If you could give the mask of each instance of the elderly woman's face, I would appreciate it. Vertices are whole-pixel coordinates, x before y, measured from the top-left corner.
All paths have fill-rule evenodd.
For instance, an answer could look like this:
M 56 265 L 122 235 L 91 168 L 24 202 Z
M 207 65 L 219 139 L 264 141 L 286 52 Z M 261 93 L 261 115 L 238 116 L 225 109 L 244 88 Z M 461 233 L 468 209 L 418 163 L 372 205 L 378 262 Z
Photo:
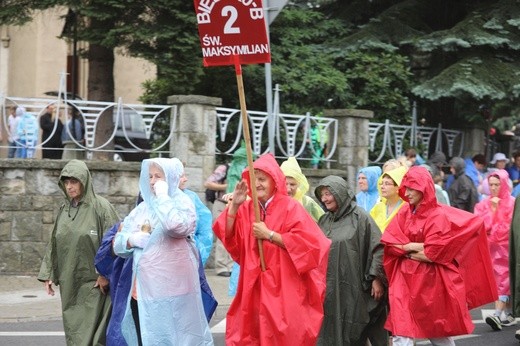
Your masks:
M 292 177 L 286 177 L 286 185 L 287 191 L 289 196 L 294 197 L 298 189 L 299 185 L 297 181 L 297 180 Z
M 364 173 L 360 173 L 358 176 L 358 184 L 359 190 L 364 192 L 368 191 L 369 186 L 368 185 L 368 180 L 365 174 Z
M 383 176 L 380 187 L 381 189 L 381 196 L 388 199 L 397 195 L 398 195 L 398 192 L 399 188 L 395 183 L 391 177 L 387 176 Z
M 79 201 L 83 193 L 83 187 L 81 183 L 78 179 L 72 177 L 68 177 L 64 179 L 63 180 L 63 184 L 65 188 L 68 197 L 71 199 Z
M 256 183 L 255 185 L 257 193 L 257 197 L 260 202 L 263 203 L 267 202 L 273 195 L 275 191 L 275 183 L 271 176 L 260 170 L 255 170 L 255 175 Z
M 161 167 L 157 165 L 152 163 L 149 167 L 149 177 L 150 187 L 152 191 L 155 191 L 154 186 L 157 181 L 161 180 L 165 181 L 165 174 Z
M 338 209 L 338 204 L 333 195 L 327 187 L 325 187 L 321 189 L 320 194 L 320 198 L 321 202 L 325 205 L 326 209 L 331 212 L 336 212 Z

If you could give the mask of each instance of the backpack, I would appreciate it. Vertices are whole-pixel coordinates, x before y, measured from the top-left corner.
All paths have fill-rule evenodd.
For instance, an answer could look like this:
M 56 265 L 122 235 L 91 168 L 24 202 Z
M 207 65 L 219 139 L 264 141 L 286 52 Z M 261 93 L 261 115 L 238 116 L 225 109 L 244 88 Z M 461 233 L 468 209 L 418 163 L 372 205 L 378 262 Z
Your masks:
M 208 202 L 214 203 L 216 199 L 216 195 L 217 191 L 209 189 L 206 189 L 205 192 L 205 200 Z M 229 167 L 229 164 L 226 164 L 226 172 L 224 177 L 220 180 L 218 182 L 222 184 L 226 179 Z

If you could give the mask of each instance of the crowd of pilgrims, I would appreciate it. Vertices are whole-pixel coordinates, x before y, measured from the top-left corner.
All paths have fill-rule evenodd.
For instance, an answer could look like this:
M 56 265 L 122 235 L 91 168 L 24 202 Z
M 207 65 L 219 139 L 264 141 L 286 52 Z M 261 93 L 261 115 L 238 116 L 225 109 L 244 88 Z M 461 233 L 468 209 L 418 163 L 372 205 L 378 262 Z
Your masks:
M 232 158 L 227 179 L 226 208 L 213 219 L 210 211 L 195 193 L 186 188 L 187 179 L 182 162 L 177 159 L 156 158 L 143 161 L 139 183 L 140 196 L 135 208 L 121 220 L 109 202 L 95 193 L 89 170 L 83 161 L 71 160 L 62 170 L 58 182 L 66 200 L 59 211 L 38 277 L 49 294 L 54 295 L 53 285 L 59 286 L 67 345 L 213 345 L 209 324 L 217 305 L 203 270 L 217 236 L 235 263 L 229 289 L 234 298 L 226 316 L 226 345 L 413 345 L 416 339 L 429 339 L 433 345 L 455 345 L 453 336 L 472 333 L 474 327 L 468 310 L 494 302 L 496 311 L 485 320 L 496 331 L 516 324 L 515 314 L 520 313 L 516 259 L 520 242 L 520 206 L 512 195 L 520 179 L 520 153 L 515 153 L 511 161 L 502 153 L 494 154 L 490 169 L 483 154 L 468 158 L 452 157 L 448 163 L 443 152 L 434 152 L 426 162 L 411 148 L 402 158 L 389 160 L 382 166 L 363 167 L 357 174 L 357 186 L 352 186 L 342 177 L 331 175 L 321 179 L 309 197 L 309 183 L 294 156 L 279 164 L 270 153 L 255 159 L 251 172 L 246 166 L 245 149 L 241 147 Z

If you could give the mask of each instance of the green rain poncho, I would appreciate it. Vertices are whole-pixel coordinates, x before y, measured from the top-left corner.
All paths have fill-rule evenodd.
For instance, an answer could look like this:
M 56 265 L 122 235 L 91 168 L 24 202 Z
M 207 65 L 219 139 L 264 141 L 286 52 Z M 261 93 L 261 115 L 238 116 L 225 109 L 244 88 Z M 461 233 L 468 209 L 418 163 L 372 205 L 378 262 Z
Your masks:
M 68 345 L 105 345 L 106 329 L 110 314 L 111 304 L 109 295 L 103 295 L 99 289 L 94 287 L 98 277 L 94 265 L 94 259 L 104 233 L 118 220 L 117 213 L 111 204 L 104 198 L 95 194 L 90 173 L 85 163 L 78 160 L 72 160 L 62 169 L 59 180 L 59 186 L 65 194 L 66 202 L 59 210 L 52 232 L 51 239 L 42 263 L 38 277 L 40 281 L 52 280 L 60 289 L 64 329 Z M 78 205 L 74 207 L 66 193 L 62 178 L 71 177 L 78 179 L 84 188 L 82 198 Z
M 311 197 L 306 195 L 306 194 L 309 189 L 309 184 L 307 179 L 302 172 L 300 167 L 295 157 L 290 157 L 282 163 L 280 167 L 285 176 L 294 178 L 299 184 L 297 191 L 293 197 L 295 199 L 303 205 L 306 210 L 317 223 L 320 217 L 324 214 L 324 210 Z
M 377 226 L 367 212 L 356 204 L 353 192 L 349 189 L 346 181 L 339 176 L 328 176 L 320 181 L 315 191 L 316 198 L 320 198 L 322 189 L 327 188 L 334 197 L 339 208 L 334 212 L 328 212 L 321 217 L 318 224 L 327 237 L 332 240 L 328 262 L 326 295 L 324 305 L 325 315 L 317 345 L 365 346 L 367 337 L 370 339 L 372 345 L 387 345 L 387 333 L 383 327 L 386 317 L 386 292 L 380 301 L 375 301 L 371 295 L 372 282 L 376 277 L 385 282 L 385 278 L 382 264 L 383 246 L 380 242 L 381 234 Z

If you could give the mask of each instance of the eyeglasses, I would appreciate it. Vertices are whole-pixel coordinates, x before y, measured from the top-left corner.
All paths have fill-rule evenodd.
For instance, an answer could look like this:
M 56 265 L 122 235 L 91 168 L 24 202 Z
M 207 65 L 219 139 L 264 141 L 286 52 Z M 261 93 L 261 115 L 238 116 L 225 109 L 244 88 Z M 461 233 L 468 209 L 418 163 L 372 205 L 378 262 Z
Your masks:
M 382 182 L 381 181 L 380 186 L 398 186 L 394 183 L 390 182 Z

